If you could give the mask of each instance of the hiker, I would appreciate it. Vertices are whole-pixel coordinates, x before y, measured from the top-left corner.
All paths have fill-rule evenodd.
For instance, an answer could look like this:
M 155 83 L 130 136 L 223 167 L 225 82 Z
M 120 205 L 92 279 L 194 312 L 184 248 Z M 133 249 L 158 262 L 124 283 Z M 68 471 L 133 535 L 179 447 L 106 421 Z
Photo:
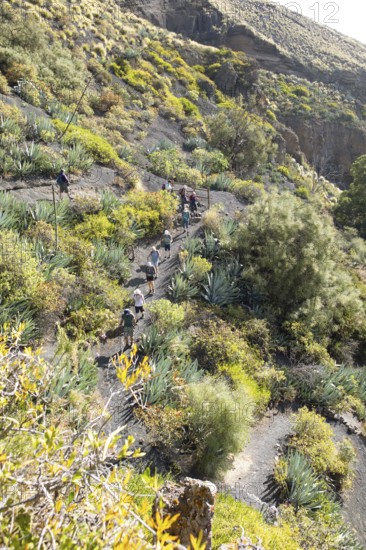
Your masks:
M 165 259 L 170 259 L 171 255 L 171 244 L 173 240 L 173 239 L 169 231 L 170 230 L 165 230 L 163 238 L 163 242 L 165 253 Z
M 60 197 L 60 201 L 62 198 L 62 194 L 65 192 L 68 196 L 70 200 L 69 190 L 69 188 L 68 190 L 70 184 L 69 180 L 66 175 L 64 170 L 62 169 L 58 175 L 57 174 L 56 182 L 59 187 Z
M 123 322 L 123 332 L 125 340 L 125 347 L 128 348 L 129 346 L 132 347 L 134 339 L 135 317 L 131 311 L 128 307 L 124 312 L 121 318 L 121 325 Z
M 191 216 L 188 205 L 185 205 L 184 208 L 182 215 L 182 220 L 183 230 L 184 234 L 186 231 L 188 236 L 189 234 L 189 225 Z
M 187 194 L 186 196 L 187 190 L 187 186 L 185 185 L 179 190 L 179 194 L 181 202 L 181 208 L 183 212 L 184 207 L 187 203 Z
M 158 268 L 160 257 L 160 252 L 156 249 L 155 245 L 154 247 L 152 247 L 151 251 L 147 259 L 147 260 L 151 262 L 155 268 L 156 274 L 156 279 L 158 276 Z
M 197 206 L 198 200 L 196 193 L 193 191 L 189 198 L 190 208 L 192 214 L 198 210 Z
M 144 317 L 144 306 L 145 300 L 144 296 L 142 292 L 138 287 L 134 292 L 133 296 L 135 307 L 135 311 L 136 317 L 140 312 L 141 314 L 141 319 L 145 318 Z
M 156 270 L 153 264 L 149 261 L 146 266 L 146 279 L 148 284 L 149 292 L 150 293 L 155 294 L 154 279 L 156 275 Z

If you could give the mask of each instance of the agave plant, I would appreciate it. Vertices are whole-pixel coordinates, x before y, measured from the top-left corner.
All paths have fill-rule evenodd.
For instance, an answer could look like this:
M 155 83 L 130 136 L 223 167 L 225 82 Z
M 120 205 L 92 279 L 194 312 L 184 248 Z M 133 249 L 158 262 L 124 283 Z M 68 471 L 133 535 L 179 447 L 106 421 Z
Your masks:
M 102 208 L 107 215 L 108 215 L 120 205 L 120 201 L 118 198 L 111 190 L 107 189 L 108 190 L 103 190 L 101 197 Z
M 0 131 L 1 141 L 8 141 L 12 140 L 16 141 L 20 138 L 21 134 L 21 129 L 17 123 L 12 119 L 8 117 L 4 117 L 3 115 L 0 115 Z
M 19 160 L 15 159 L 17 160 L 13 160 L 12 171 L 14 175 L 14 176 L 19 177 L 21 178 L 31 174 L 34 171 L 35 167 L 33 163 L 29 161 L 25 160 Z
M 182 377 L 187 384 L 194 383 L 198 382 L 204 375 L 204 371 L 199 368 L 198 361 L 195 359 L 194 361 L 188 360 L 185 361 L 178 367 L 180 376 Z
M 208 231 L 205 231 L 203 253 L 204 257 L 211 261 L 219 256 L 218 255 L 218 254 L 220 250 L 220 247 L 218 239 L 216 239 L 212 233 Z
M 203 285 L 202 297 L 209 303 L 221 306 L 226 306 L 236 302 L 240 299 L 240 292 L 236 280 L 229 277 L 224 268 L 217 268 L 211 273 L 207 274 L 207 284 Z
M 69 267 L 72 262 L 72 260 L 69 256 L 62 252 L 58 252 L 55 254 L 47 255 L 43 257 L 43 272 L 44 276 L 47 281 L 52 278 L 52 274 L 55 269 L 65 268 Z
M 52 203 L 48 201 L 43 200 L 41 201 L 37 201 L 33 207 L 29 209 L 32 218 L 36 221 L 44 221 L 50 224 L 54 224 L 55 218 L 55 214 L 54 207 Z M 63 200 L 56 203 L 56 212 L 58 224 L 65 229 L 69 228 L 72 222 L 73 216 L 72 210 L 68 201 Z
M 97 263 L 106 269 L 111 278 L 123 281 L 129 277 L 130 271 L 130 264 L 125 252 L 125 247 L 116 243 L 112 243 L 108 246 L 101 242 L 97 242 L 94 250 L 94 258 Z
M 234 179 L 224 173 L 222 173 L 210 179 L 208 183 L 210 188 L 215 190 L 222 191 L 229 191 L 233 185 Z
M 314 471 L 306 457 L 297 452 L 289 452 L 286 458 L 285 474 L 283 487 L 285 499 L 297 509 L 300 507 L 313 511 L 321 508 L 327 496 L 329 497 L 326 484 Z
M 187 251 L 190 258 L 196 255 L 200 255 L 202 251 L 202 243 L 201 239 L 197 238 L 187 238 L 185 244 L 185 248 Z
M 203 138 L 197 137 L 189 137 L 184 141 L 183 146 L 184 150 L 191 152 L 196 149 L 199 148 L 203 149 L 207 147 L 207 142 Z
M 93 164 L 93 158 L 89 155 L 84 147 L 79 143 L 75 143 L 67 151 L 67 159 L 66 161 L 70 172 L 88 172 Z
M 25 160 L 31 162 L 29 163 L 37 164 L 43 156 L 43 153 L 39 145 L 34 143 L 34 141 L 33 140 L 30 144 L 26 143 L 25 144 L 23 152 L 23 157 Z
M 37 141 L 42 141 L 47 143 L 54 141 L 56 134 L 55 129 L 50 119 L 43 117 L 37 117 L 31 113 L 27 116 L 26 137 L 27 139 Z
M 4 305 L 0 306 L 0 325 L 5 333 L 9 329 L 9 336 L 12 329 L 19 330 L 21 326 L 21 336 L 20 343 L 24 345 L 28 344 L 33 340 L 39 337 L 39 327 L 35 320 L 35 311 L 27 299 L 23 299 L 8 305 Z
M 10 229 L 15 229 L 22 232 L 27 228 L 29 224 L 29 220 L 28 207 L 26 201 L 17 200 L 14 196 L 9 193 L 5 192 L 0 192 L 0 213 L 5 216 L 4 220 L 1 224 L 2 227 Z M 4 221 L 7 217 L 8 221 Z
M 152 369 L 152 377 L 145 385 L 144 391 L 147 404 L 152 405 L 158 403 L 163 403 L 167 404 L 171 401 L 170 394 L 173 383 L 172 373 L 173 371 L 171 358 L 167 357 L 166 358 L 158 357 L 160 358 L 151 360 L 150 362 Z
M 179 302 L 187 300 L 193 298 L 199 294 L 199 290 L 191 281 L 187 279 L 180 273 L 177 273 L 173 275 L 171 283 L 168 289 L 169 294 L 174 301 Z

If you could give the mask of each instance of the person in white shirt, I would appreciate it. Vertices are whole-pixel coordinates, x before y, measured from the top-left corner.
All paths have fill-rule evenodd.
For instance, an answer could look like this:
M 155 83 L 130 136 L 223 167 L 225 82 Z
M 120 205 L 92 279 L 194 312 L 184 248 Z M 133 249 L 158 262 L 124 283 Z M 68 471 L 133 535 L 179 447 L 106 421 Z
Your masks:
M 133 296 L 135 307 L 135 309 L 136 317 L 138 313 L 141 313 L 141 319 L 144 318 L 144 306 L 145 300 L 144 296 L 142 292 L 138 287 L 134 292 Z

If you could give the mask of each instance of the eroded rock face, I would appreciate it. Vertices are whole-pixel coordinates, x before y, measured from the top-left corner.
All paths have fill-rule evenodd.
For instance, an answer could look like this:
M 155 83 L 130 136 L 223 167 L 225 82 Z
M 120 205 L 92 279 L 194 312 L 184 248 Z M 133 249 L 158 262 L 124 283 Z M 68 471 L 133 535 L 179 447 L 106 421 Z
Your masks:
M 207 543 L 206 550 L 212 549 L 212 520 L 213 516 L 215 495 L 217 491 L 216 486 L 212 483 L 186 477 L 182 481 L 178 483 L 167 481 L 159 492 L 155 500 L 153 507 L 153 516 L 158 511 L 164 515 L 172 515 L 179 514 L 179 517 L 170 530 L 170 534 L 178 537 L 183 546 L 188 546 L 190 541 L 190 535 L 198 536 L 202 530 L 203 536 L 203 541 Z

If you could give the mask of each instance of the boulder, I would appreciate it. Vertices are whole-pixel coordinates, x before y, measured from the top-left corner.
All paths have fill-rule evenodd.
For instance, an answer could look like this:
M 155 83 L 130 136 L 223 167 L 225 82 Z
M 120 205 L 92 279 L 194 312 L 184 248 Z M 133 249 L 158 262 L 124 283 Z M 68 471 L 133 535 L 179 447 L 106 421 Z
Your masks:
M 174 523 L 168 533 L 179 538 L 181 545 L 185 546 L 189 546 L 191 534 L 197 537 L 202 530 L 203 536 L 203 541 L 206 542 L 206 550 L 212 549 L 212 523 L 215 495 L 217 491 L 216 486 L 212 483 L 186 477 L 178 483 L 167 481 L 156 496 L 153 506 L 153 516 L 158 511 L 163 515 L 172 515 L 179 514 L 179 518 Z

